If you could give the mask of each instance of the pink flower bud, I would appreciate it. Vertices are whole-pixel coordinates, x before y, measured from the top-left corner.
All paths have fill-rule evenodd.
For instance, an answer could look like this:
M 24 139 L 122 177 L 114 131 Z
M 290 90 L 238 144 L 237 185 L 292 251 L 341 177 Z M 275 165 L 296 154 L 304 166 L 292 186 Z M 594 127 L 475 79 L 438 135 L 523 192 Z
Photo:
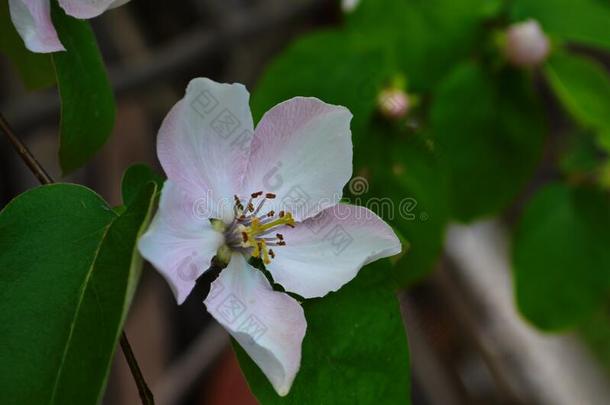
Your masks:
M 507 59 L 511 64 L 517 67 L 534 67 L 545 61 L 550 51 L 550 43 L 547 37 L 536 20 L 531 19 L 524 22 L 514 24 L 509 27 L 507 31 L 504 52 Z
M 341 7 L 343 12 L 346 13 L 350 13 L 354 11 L 357 7 L 360 1 L 361 0 L 342 0 L 341 3 Z
M 392 88 L 386 89 L 380 92 L 377 99 L 378 108 L 381 114 L 385 117 L 392 120 L 397 120 L 405 117 L 408 112 L 411 105 L 408 95 L 403 90 Z

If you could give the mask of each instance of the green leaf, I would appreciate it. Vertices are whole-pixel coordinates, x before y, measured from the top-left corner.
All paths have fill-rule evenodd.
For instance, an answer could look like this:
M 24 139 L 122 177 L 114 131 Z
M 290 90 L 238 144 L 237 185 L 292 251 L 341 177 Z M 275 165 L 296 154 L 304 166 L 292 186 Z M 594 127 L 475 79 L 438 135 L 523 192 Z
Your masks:
M 439 163 L 430 140 L 421 133 L 405 133 L 401 126 L 396 127 L 374 122 L 354 143 L 354 157 L 355 173 L 365 175 L 369 188 L 365 194 L 351 196 L 349 202 L 368 207 L 397 229 L 407 242 L 401 259 L 393 268 L 394 277 L 400 285 L 406 285 L 421 278 L 433 267 L 441 252 L 445 229 L 449 216 L 447 181 Z
M 96 193 L 79 185 L 56 184 L 30 190 L 15 199 L 0 212 L 0 333 L 2 337 L 0 348 L 0 361 L 6 371 L 0 375 L 0 393 L 14 403 L 59 404 L 69 403 L 92 404 L 100 402 L 117 342 L 140 272 L 141 260 L 135 249 L 136 239 L 149 219 L 155 187 L 152 183 L 134 199 L 123 215 L 117 216 Z
M 8 1 L 0 1 L 0 51 L 6 55 L 11 61 L 19 73 L 26 87 L 31 90 L 37 89 L 49 86 L 55 82 L 50 55 L 30 52 L 25 46 L 21 38 L 15 29 L 9 14 Z
M 410 404 L 409 356 L 407 342 L 397 300 L 393 291 L 385 281 L 389 276 L 389 262 L 385 260 L 374 263 L 362 270 L 357 278 L 336 292 L 320 299 L 308 300 L 303 305 L 308 324 L 303 346 L 301 366 L 290 392 L 286 397 L 279 397 L 266 378 L 238 344 L 234 344 L 240 364 L 252 390 L 262 405 L 276 404 L 377 404 L 381 398 L 387 404 Z
M 570 0 L 513 0 L 511 11 L 512 20 L 519 21 L 531 18 L 538 20 L 545 31 L 564 40 L 578 42 L 588 45 L 610 49 L 610 4 L 605 0 L 580 0 L 576 1 Z
M 470 54 L 479 42 L 483 34 L 482 23 L 490 3 L 486 0 L 362 0 L 355 12 L 348 16 L 347 27 L 359 42 L 372 43 L 387 50 L 393 57 L 402 73 L 406 75 L 410 90 L 427 91 L 459 61 Z
M 556 330 L 573 326 L 591 316 L 602 303 L 610 288 L 610 214 L 610 200 L 608 195 L 600 191 L 586 188 L 571 189 L 561 184 L 552 184 L 541 189 L 528 204 L 516 232 L 513 253 L 513 262 L 517 301 L 519 308 L 526 318 L 540 328 L 548 330 Z
M 278 103 L 296 96 L 310 96 L 319 98 L 325 102 L 348 107 L 353 114 L 352 130 L 357 131 L 366 125 L 375 109 L 377 92 L 381 88 L 383 80 L 389 78 L 388 64 L 381 51 L 361 46 L 353 41 L 345 34 L 335 31 L 316 33 L 300 39 L 293 44 L 268 67 L 253 94 L 251 104 L 256 121 L 269 109 Z
M 494 76 L 473 63 L 459 65 L 442 83 L 437 91 L 431 113 L 431 124 L 438 143 L 440 158 L 446 168 L 449 183 L 451 212 L 454 217 L 462 221 L 469 221 L 481 216 L 494 214 L 508 206 L 531 176 L 540 157 L 545 132 L 544 117 L 537 99 L 533 95 L 530 82 L 519 72 L 505 70 Z
M 84 165 L 105 143 L 114 127 L 115 111 L 114 97 L 96 41 L 94 34 L 88 22 L 70 17 L 53 0 L 52 5 L 52 18 L 60 39 L 67 51 L 52 53 L 61 99 L 60 143 L 59 156 L 62 171 L 67 174 Z
M 595 143 L 595 138 L 588 133 L 581 131 L 576 131 L 565 138 L 565 145 L 560 152 L 558 166 L 564 174 L 574 177 L 585 178 L 594 174 L 600 167 L 603 163 L 603 156 Z
M 386 180 L 385 186 L 397 187 L 393 190 L 388 188 L 387 193 L 380 194 L 381 196 L 394 194 L 394 200 L 398 202 L 395 219 L 391 222 L 409 242 L 404 255 L 401 259 L 393 268 L 396 280 L 402 285 L 406 285 L 421 278 L 429 273 L 438 259 L 443 247 L 445 231 L 449 218 L 448 188 L 446 178 L 440 167 L 437 157 L 425 146 L 415 140 L 411 140 L 401 147 L 394 148 L 391 154 L 397 163 L 393 165 L 393 181 Z
M 151 182 L 155 183 L 159 191 L 161 190 L 164 182 L 164 178 L 145 164 L 134 164 L 127 169 L 123 175 L 121 186 L 123 200 L 124 204 L 128 205 L 138 196 L 139 192 Z
M 595 130 L 602 134 L 610 132 L 610 78 L 602 65 L 592 60 L 582 56 L 572 55 L 565 53 L 557 53 L 549 60 L 544 71 L 549 82 L 555 93 L 566 109 L 583 127 Z

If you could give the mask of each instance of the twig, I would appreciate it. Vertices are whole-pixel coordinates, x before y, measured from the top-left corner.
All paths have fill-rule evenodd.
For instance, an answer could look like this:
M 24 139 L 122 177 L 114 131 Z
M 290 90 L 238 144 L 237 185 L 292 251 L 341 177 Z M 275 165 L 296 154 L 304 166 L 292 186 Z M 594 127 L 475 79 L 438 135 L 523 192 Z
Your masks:
M 128 364 L 132 375 L 136 383 L 141 400 L 144 405 L 154 405 L 154 400 L 153 395 L 146 383 L 133 352 L 125 332 L 121 332 L 120 343 L 123 353 Z
M 50 184 L 54 182 L 53 180 L 32 154 L 25 144 L 18 138 L 2 114 L 0 114 L 0 128 L 16 151 L 41 184 Z M 154 401 L 153 396 L 145 381 L 137 361 L 134 355 L 128 340 L 124 332 L 122 332 L 120 340 L 121 347 L 139 392 L 141 400 L 144 405 L 153 405 Z
M 28 167 L 37 178 L 41 184 L 49 184 L 54 183 L 52 179 L 40 164 L 34 157 L 26 146 L 20 140 L 15 134 L 8 123 L 0 113 L 0 127 L 16 151 Z

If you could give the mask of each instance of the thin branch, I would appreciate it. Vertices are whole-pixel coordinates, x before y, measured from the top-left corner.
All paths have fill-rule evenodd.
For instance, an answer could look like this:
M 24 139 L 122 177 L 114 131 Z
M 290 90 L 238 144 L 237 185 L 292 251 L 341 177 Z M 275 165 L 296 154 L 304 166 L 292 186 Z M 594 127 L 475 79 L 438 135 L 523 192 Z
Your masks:
M 22 159 L 41 184 L 50 184 L 54 182 L 45 170 L 35 158 L 27 147 L 16 135 L 2 114 L 0 114 L 0 129 L 5 135 L 11 144 Z M 153 395 L 146 383 L 136 359 L 134 355 L 129 342 L 124 332 L 122 332 L 120 340 L 121 347 L 139 392 L 141 400 L 144 405 L 154 405 Z
M 128 364 L 132 375 L 136 383 L 141 400 L 144 405 L 154 405 L 154 400 L 153 395 L 146 383 L 133 352 L 125 332 L 121 332 L 120 343 L 123 353 Z
M 4 117 L 0 113 L 0 128 L 6 136 L 11 144 L 27 166 L 42 184 L 49 184 L 53 183 L 53 180 L 44 169 L 31 153 L 27 147 L 20 140 L 16 135 Z

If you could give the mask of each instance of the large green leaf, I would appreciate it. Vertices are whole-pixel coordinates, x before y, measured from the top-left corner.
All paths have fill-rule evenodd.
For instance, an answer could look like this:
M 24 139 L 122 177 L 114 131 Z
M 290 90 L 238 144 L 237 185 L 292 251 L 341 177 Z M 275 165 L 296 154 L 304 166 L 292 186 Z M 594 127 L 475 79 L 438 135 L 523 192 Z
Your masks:
M 94 35 L 88 22 L 70 17 L 53 0 L 52 5 L 52 18 L 66 52 L 55 52 L 53 56 L 61 100 L 60 148 L 59 153 L 60 164 L 64 174 L 71 172 L 82 166 L 104 145 L 114 126 L 115 112 L 114 97 Z
M 381 402 L 391 404 L 410 404 L 409 356 L 406 338 L 397 300 L 393 291 L 385 279 L 389 277 L 389 264 L 387 260 L 374 263 L 363 269 L 358 277 L 338 291 L 320 299 L 308 300 L 303 305 L 308 324 L 303 346 L 301 368 L 287 397 L 279 397 L 258 368 L 238 345 L 234 345 L 243 371 L 253 392 L 262 405 L 275 404 L 374 404 Z
M 513 20 L 518 21 L 530 18 L 538 20 L 545 31 L 562 39 L 610 49 L 610 4 L 607 0 L 517 0 L 513 0 L 511 12 Z
M 586 128 L 593 129 L 602 136 L 610 131 L 610 77 L 602 65 L 585 57 L 563 53 L 557 53 L 549 61 L 544 71 L 555 93 L 569 112 Z
M 610 286 L 610 199 L 607 193 L 587 188 L 571 189 L 561 184 L 552 184 L 539 191 L 527 206 L 515 236 L 513 260 L 517 302 L 521 311 L 529 320 L 542 329 L 553 330 L 573 326 L 591 316 L 607 296 Z
M 384 48 L 393 55 L 398 66 L 408 79 L 410 88 L 417 91 L 431 90 L 436 81 L 449 71 L 453 65 L 473 51 L 483 34 L 482 25 L 488 0 L 362 0 L 355 12 L 348 16 L 347 27 L 361 42 L 372 43 Z
M 456 219 L 468 221 L 480 216 L 497 213 L 513 200 L 532 174 L 540 156 L 545 131 L 544 118 L 539 103 L 532 93 L 530 82 L 518 72 L 509 69 L 493 75 L 474 63 L 459 65 L 443 82 L 437 92 L 431 114 L 431 124 L 438 142 L 440 158 L 446 167 L 449 183 L 451 212 Z
M 25 46 L 22 40 L 11 21 L 8 6 L 8 1 L 0 1 L 0 51 L 8 57 L 16 68 L 25 84 L 28 89 L 36 89 L 53 84 L 55 80 L 50 56 L 48 55 L 30 52 Z
M 6 403 L 23 404 L 94 404 L 100 401 L 119 336 L 141 267 L 141 260 L 135 249 L 136 239 L 151 214 L 151 206 L 156 187 L 152 183 L 137 196 L 122 215 L 117 216 L 97 194 L 81 186 L 64 184 L 56 184 L 33 189 L 16 198 L 0 212 L 0 333 L 2 340 L 0 347 L 0 362 L 4 370 L 0 375 L 0 391 Z

